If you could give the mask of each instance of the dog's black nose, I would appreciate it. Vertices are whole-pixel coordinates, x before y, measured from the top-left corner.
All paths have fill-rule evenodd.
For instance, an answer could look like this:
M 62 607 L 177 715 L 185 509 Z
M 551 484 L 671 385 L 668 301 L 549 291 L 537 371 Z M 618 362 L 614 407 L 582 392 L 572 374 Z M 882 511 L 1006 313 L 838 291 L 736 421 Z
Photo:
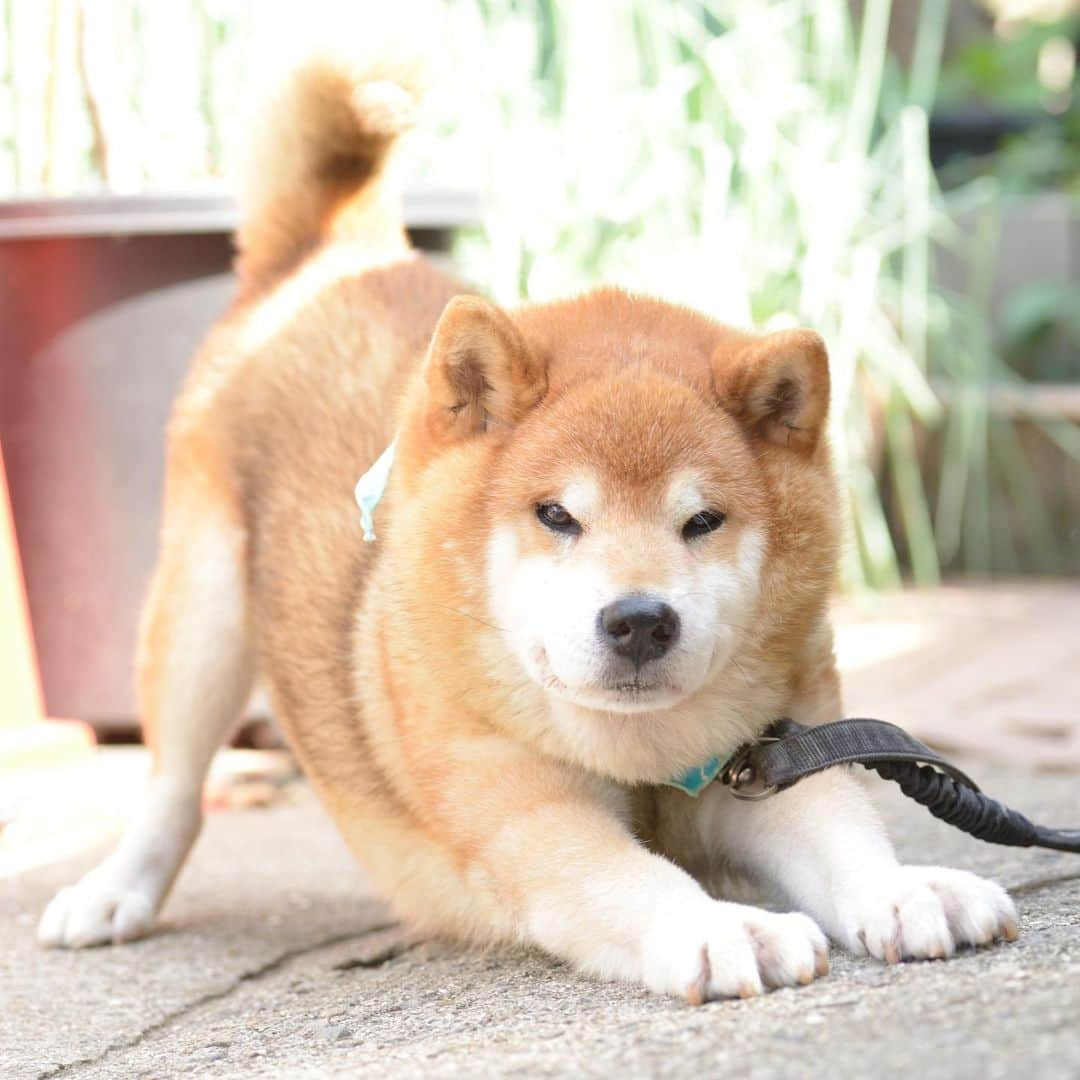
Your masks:
M 676 641 L 679 633 L 679 617 L 675 610 L 665 602 L 644 595 L 629 595 L 611 603 L 600 611 L 598 619 L 600 633 L 615 653 L 631 660 L 638 669 L 649 661 L 662 657 Z

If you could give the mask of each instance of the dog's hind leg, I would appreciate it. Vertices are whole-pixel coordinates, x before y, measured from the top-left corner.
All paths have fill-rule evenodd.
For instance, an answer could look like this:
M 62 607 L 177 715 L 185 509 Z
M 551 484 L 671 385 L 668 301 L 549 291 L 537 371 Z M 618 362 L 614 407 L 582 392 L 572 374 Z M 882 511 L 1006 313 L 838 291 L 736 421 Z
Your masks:
M 245 598 L 245 535 L 237 517 L 214 489 L 186 470 L 179 470 L 168 496 L 160 560 L 143 616 L 138 667 L 139 694 L 145 735 L 153 750 L 153 771 L 143 807 L 111 854 L 79 882 L 58 892 L 41 918 L 37 937 L 46 946 L 79 947 L 133 939 L 147 933 L 200 829 L 202 788 L 210 760 L 238 717 L 252 686 L 252 655 Z

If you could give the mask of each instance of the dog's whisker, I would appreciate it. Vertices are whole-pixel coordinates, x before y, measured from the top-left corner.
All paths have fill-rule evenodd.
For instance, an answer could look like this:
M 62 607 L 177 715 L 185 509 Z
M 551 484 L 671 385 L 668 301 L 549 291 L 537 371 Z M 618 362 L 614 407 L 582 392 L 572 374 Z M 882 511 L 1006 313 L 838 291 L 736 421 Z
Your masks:
M 729 659 L 729 661 L 742 678 L 746 686 L 752 686 L 753 682 L 740 662 L 734 657 L 734 656 Z
M 432 601 L 428 602 L 441 609 L 471 620 L 501 633 L 507 633 L 506 629 L 499 625 L 490 621 L 458 608 Z

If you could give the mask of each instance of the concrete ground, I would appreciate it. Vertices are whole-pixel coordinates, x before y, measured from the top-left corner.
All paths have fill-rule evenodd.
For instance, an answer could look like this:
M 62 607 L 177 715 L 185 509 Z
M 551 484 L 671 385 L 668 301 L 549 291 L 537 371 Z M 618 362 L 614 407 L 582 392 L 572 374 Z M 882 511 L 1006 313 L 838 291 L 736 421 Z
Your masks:
M 938 823 L 881 781 L 874 786 L 902 855 L 911 861 L 947 863 L 994 877 L 1011 889 L 1022 917 L 1019 941 L 941 961 L 890 968 L 834 952 L 832 974 L 810 987 L 697 1009 L 629 987 L 584 979 L 544 957 L 516 952 L 481 954 L 442 944 L 411 942 L 388 916 L 306 787 L 295 783 L 268 809 L 215 811 L 150 940 L 78 953 L 39 951 L 33 924 L 51 893 L 90 866 L 101 851 L 100 837 L 124 815 L 146 762 L 140 750 L 111 750 L 66 774 L 21 781 L 0 794 L 0 821 L 9 814 L 0 861 L 0 1076 L 14 1080 L 50 1077 L 156 1077 L 186 1072 L 205 1077 L 683 1075 L 767 1078 L 856 1076 L 1071 1078 L 1080 1077 L 1080 856 L 982 845 Z M 1058 591 L 1023 606 L 1033 623 L 1060 614 L 1055 641 L 1028 650 L 1022 623 L 1014 628 L 1008 716 L 1076 721 L 1077 698 L 1050 701 L 1054 684 L 1073 686 L 1080 631 Z M 873 671 L 911 710 L 928 715 L 948 699 L 949 664 L 933 680 L 925 636 L 889 632 L 902 644 L 879 648 L 873 631 L 857 635 L 863 658 L 847 663 L 860 696 L 869 692 Z M 1031 770 L 1018 757 L 1010 765 L 964 756 L 960 762 L 993 794 L 1047 824 L 1080 824 L 1080 781 L 1075 773 Z M 980 634 L 953 638 L 957 665 L 968 664 Z M 922 704 L 901 678 L 904 668 L 921 672 Z M 920 620 L 876 612 L 879 628 Z M 999 661 L 982 665 L 984 683 L 1003 678 Z M 957 731 L 971 731 L 962 706 Z M 938 606 L 935 627 L 947 620 Z

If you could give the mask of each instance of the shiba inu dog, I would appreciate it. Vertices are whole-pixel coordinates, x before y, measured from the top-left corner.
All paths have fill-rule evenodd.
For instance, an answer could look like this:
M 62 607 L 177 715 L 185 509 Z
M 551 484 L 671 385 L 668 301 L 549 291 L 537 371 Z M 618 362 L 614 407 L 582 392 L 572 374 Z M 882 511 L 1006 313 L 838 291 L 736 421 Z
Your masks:
M 599 977 L 630 980 L 695 1003 L 809 982 L 827 972 L 827 939 L 886 961 L 935 957 L 1016 935 L 1016 912 L 1002 888 L 961 871 L 899 865 L 859 782 L 835 769 L 763 803 L 742 803 L 716 782 L 691 795 L 675 782 L 690 770 L 725 759 L 782 715 L 812 723 L 842 716 L 827 605 L 836 569 L 841 513 L 825 435 L 830 379 L 824 342 L 808 329 L 753 336 L 668 304 L 607 288 L 567 301 L 506 311 L 471 295 L 408 247 L 385 161 L 411 110 L 412 92 L 400 76 L 317 61 L 296 72 L 257 143 L 239 245 L 240 295 L 197 356 L 170 425 L 160 562 L 146 606 L 137 671 L 145 726 L 156 763 L 144 813 L 103 863 L 54 899 L 39 924 L 43 944 L 74 947 L 124 941 L 147 933 L 200 828 L 203 775 L 259 675 L 294 750 L 344 836 L 404 918 L 423 931 L 478 942 L 530 942 Z M 364 544 L 352 486 L 393 439 L 395 454 L 373 544 Z M 722 899 L 728 880 L 747 876 L 772 895 L 781 913 Z

